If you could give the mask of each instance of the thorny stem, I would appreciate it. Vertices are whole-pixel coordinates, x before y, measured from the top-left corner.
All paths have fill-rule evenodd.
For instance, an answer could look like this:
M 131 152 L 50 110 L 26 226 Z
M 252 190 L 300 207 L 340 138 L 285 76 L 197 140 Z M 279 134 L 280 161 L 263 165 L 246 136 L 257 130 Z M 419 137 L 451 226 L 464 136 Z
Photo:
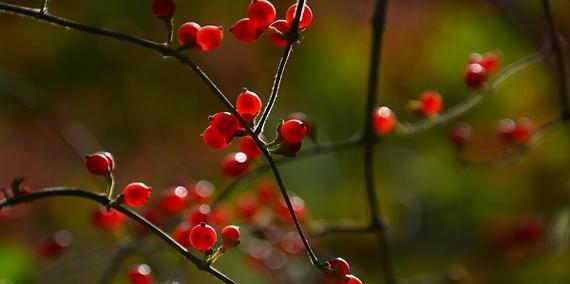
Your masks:
M 145 227 L 151 232 L 176 250 L 183 256 L 194 264 L 200 270 L 205 271 L 219 279 L 225 283 L 235 283 L 233 280 L 190 253 L 189 251 L 173 239 L 165 232 L 138 214 L 122 204 L 112 204 L 110 199 L 103 195 L 76 188 L 46 188 L 27 194 L 21 195 L 11 198 L 6 198 L 0 202 L 0 211 L 5 207 L 14 206 L 24 203 L 40 199 L 66 196 L 90 200 L 98 203 L 103 206 L 112 208 L 120 212 L 132 220 L 137 222 Z

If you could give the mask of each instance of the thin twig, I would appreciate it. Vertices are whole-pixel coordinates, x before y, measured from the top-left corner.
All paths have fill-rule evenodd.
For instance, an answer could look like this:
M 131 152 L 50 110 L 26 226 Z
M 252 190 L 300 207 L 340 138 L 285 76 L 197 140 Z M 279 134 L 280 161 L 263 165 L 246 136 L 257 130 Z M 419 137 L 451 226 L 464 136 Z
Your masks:
M 375 227 L 383 228 L 383 222 L 381 219 L 381 210 L 378 199 L 374 173 L 374 149 L 377 139 L 378 139 L 374 132 L 371 116 L 376 105 L 379 82 L 382 44 L 386 21 L 387 8 L 388 0 L 377 0 L 372 25 L 373 26 L 372 33 L 370 62 L 369 81 L 365 111 L 363 138 L 364 140 L 364 153 L 363 157 L 365 181 L 365 188 L 370 212 L 371 224 Z M 388 241 L 385 234 L 385 230 L 378 230 L 377 235 L 382 261 L 382 268 L 386 284 L 396 284 Z
M 200 270 L 205 271 L 219 279 L 225 283 L 237 283 L 225 275 L 209 265 L 197 257 L 193 255 L 185 248 L 173 239 L 166 233 L 129 208 L 121 204 L 112 205 L 110 200 L 104 195 L 87 191 L 82 189 L 74 188 L 46 188 L 30 193 L 7 199 L 0 201 L 0 210 L 9 206 L 14 206 L 39 199 L 59 197 L 65 196 L 79 198 L 94 201 L 106 207 L 110 207 L 122 213 L 129 218 L 137 222 L 145 227 L 151 232 L 176 250 L 183 256 L 190 261 Z

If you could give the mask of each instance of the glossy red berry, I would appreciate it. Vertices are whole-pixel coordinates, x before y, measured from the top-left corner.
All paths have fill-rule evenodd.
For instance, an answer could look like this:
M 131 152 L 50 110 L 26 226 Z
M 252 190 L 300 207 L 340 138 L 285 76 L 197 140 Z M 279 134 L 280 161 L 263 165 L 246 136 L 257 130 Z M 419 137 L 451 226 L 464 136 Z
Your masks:
M 200 25 L 194 22 L 188 22 L 183 24 L 179 27 L 179 28 L 177 32 L 177 39 L 180 45 L 182 46 L 193 47 L 197 46 L 197 34 L 201 27 Z
M 276 16 L 276 10 L 273 4 L 266 0 L 253 0 L 248 7 L 248 16 L 251 20 L 254 25 L 258 27 L 264 28 L 272 23 Z
M 227 137 L 233 136 L 239 127 L 240 125 L 238 120 L 235 116 L 228 112 L 219 112 L 210 117 L 210 126 L 217 130 L 220 133 Z
M 289 23 L 287 21 L 283 20 L 277 20 L 270 25 L 269 30 L 269 38 L 274 45 L 278 47 L 284 47 L 288 45 L 288 42 L 286 38 L 286 35 L 289 31 L 291 27 Z
M 129 269 L 127 277 L 128 277 L 129 283 L 134 284 L 148 284 L 152 283 L 152 279 L 151 270 L 150 266 L 149 266 L 145 264 L 141 264 L 134 266 Z
M 299 29 L 302 30 L 310 26 L 313 20 L 313 13 L 310 7 L 306 4 L 304 5 L 299 25 Z M 287 10 L 286 15 L 286 20 L 291 26 L 293 22 L 297 8 L 297 4 L 294 4 Z
M 242 152 L 238 152 L 236 153 L 231 153 L 227 155 L 223 162 L 223 170 L 226 175 L 232 177 L 236 177 L 244 173 L 249 167 L 248 158 L 246 154 Z
M 209 201 L 209 200 L 212 196 L 214 192 L 214 185 L 210 182 L 206 180 L 200 180 L 202 181 L 199 181 L 194 185 L 193 189 L 190 193 L 192 198 L 196 203 L 203 204 Z
M 421 115 L 426 116 L 432 116 L 438 114 L 442 110 L 443 106 L 443 101 L 440 94 L 436 91 L 426 91 L 421 94 L 419 100 L 419 107 L 417 110 Z
M 475 63 L 473 63 L 468 65 L 467 70 L 465 74 L 465 81 L 466 83 L 470 88 L 477 89 L 481 87 L 485 81 L 487 77 L 487 70 L 481 64 Z
M 240 138 L 238 146 L 239 151 L 243 152 L 247 155 L 248 159 L 252 160 L 258 157 L 261 153 L 255 141 L 252 137 L 248 136 L 243 136 L 245 137 Z
M 216 232 L 212 226 L 202 223 L 192 228 L 189 237 L 189 241 L 192 247 L 203 252 L 210 250 L 214 246 L 217 241 L 217 236 Z
M 214 49 L 219 46 L 223 38 L 223 29 L 219 26 L 215 26 L 209 25 L 203 27 L 199 29 L 196 35 L 196 40 L 197 44 L 201 49 L 203 51 L 210 51 Z
M 175 4 L 173 0 L 153 0 L 152 6 L 152 10 L 155 17 L 161 18 L 165 20 L 170 20 L 173 16 L 176 8 Z
M 222 149 L 228 146 L 230 139 L 222 133 L 217 130 L 211 126 L 209 126 L 201 135 L 203 142 L 210 147 L 214 149 Z
M 463 122 L 457 122 L 450 131 L 448 135 L 449 140 L 451 144 L 457 148 L 460 148 L 464 146 L 471 138 L 473 134 L 473 129 L 469 123 Z
M 306 136 L 307 130 L 303 122 L 299 120 L 295 119 L 285 121 L 280 128 L 279 134 L 282 139 L 288 143 L 292 144 L 296 144 L 301 142 Z
M 125 220 L 125 216 L 121 214 L 121 213 L 114 209 L 107 210 L 107 209 L 103 207 L 98 207 L 93 213 L 92 219 L 93 225 L 100 229 L 107 230 L 111 230 L 116 229 L 120 227 L 124 224 Z
M 201 223 L 208 223 L 210 218 L 210 212 L 211 214 L 210 206 L 205 204 L 204 204 L 193 207 L 189 212 L 188 215 L 188 221 L 191 226 L 195 226 Z
M 190 235 L 191 228 L 189 224 L 185 222 L 180 224 L 174 229 L 173 236 L 173 238 L 181 245 L 186 248 L 190 247 L 189 237 Z
M 250 18 L 242 18 L 232 26 L 229 31 L 239 40 L 243 42 L 252 42 L 258 39 L 263 32 Z
M 238 95 L 236 103 L 236 108 L 238 113 L 248 122 L 253 122 L 253 120 L 259 113 L 261 109 L 262 104 L 261 100 L 258 95 L 244 88 L 243 92 Z
M 351 274 L 347 275 L 346 275 L 344 283 L 347 284 L 361 284 L 363 283 L 360 279 L 353 275 L 349 275 Z
M 238 226 L 230 225 L 225 227 L 224 227 L 221 232 L 222 239 L 223 243 L 223 248 L 226 249 L 236 246 L 238 244 L 240 235 L 240 230 Z
M 387 107 L 379 107 L 374 109 L 372 116 L 374 127 L 378 134 L 385 134 L 390 133 L 393 129 L 396 121 L 395 116 L 391 109 Z
M 90 154 L 85 157 L 86 167 L 92 174 L 97 175 L 109 175 L 114 168 L 114 159 L 112 155 L 108 152 L 95 152 L 97 153 Z
M 159 204 L 160 208 L 165 212 L 171 214 L 175 214 L 181 212 L 185 208 L 188 203 L 190 199 L 190 195 L 188 189 L 182 186 L 175 186 L 177 187 L 172 187 L 163 192 Z
M 342 258 L 338 257 L 338 258 L 331 259 L 327 261 L 327 263 L 332 270 L 332 274 L 328 274 L 327 277 L 328 279 L 335 280 L 335 279 L 340 280 L 345 279 L 345 276 L 350 273 L 350 267 L 347 261 Z
M 147 202 L 150 197 L 152 190 L 150 187 L 143 183 L 139 182 L 129 183 L 123 190 L 124 198 L 124 202 L 128 205 L 132 207 L 138 207 L 142 206 Z

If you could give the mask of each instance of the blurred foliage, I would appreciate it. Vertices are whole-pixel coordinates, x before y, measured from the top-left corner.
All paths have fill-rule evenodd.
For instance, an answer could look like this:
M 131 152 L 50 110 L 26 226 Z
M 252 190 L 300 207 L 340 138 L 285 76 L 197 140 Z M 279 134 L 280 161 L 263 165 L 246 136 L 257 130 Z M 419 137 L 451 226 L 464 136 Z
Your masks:
M 174 61 L 138 47 L 0 13 L 0 26 L 3 32 L 0 59 L 0 175 L 0 184 L 8 185 L 13 177 L 24 176 L 33 189 L 65 184 L 104 192 L 104 181 L 89 175 L 83 166 L 82 154 L 103 149 L 112 152 L 118 162 L 118 186 L 137 179 L 159 190 L 174 184 L 179 178 L 209 179 L 220 189 L 230 182 L 220 171 L 220 162 L 225 152 L 209 150 L 199 138 L 209 115 L 223 108 L 194 74 Z M 515 221 L 530 216 L 541 216 L 547 226 L 554 219 L 569 188 L 569 131 L 558 127 L 517 164 L 500 167 L 466 167 L 457 162 L 453 150 L 446 142 L 447 126 L 410 138 L 387 136 L 377 150 L 377 182 L 384 213 L 389 221 L 397 275 L 411 283 L 438 283 L 452 268 L 464 270 L 471 283 L 570 283 L 570 253 L 565 245 L 554 251 L 544 249 L 514 260 L 502 258 L 487 243 L 489 229 L 498 219 Z M 428 88 L 440 91 L 449 107 L 471 94 L 461 80 L 469 53 L 499 50 L 504 66 L 541 48 L 548 39 L 539 1 L 439 1 L 417 0 L 413 1 L 391 1 L 382 64 L 380 102 L 394 109 L 401 121 L 417 120 L 406 109 L 406 103 Z M 333 141 L 349 137 L 361 128 L 367 80 L 370 29 L 369 22 L 373 1 L 309 1 L 316 15 L 315 25 L 303 33 L 286 71 L 278 105 L 270 118 L 269 129 L 290 112 L 303 111 L 318 123 L 320 141 Z M 14 283 L 47 283 L 46 279 L 61 279 L 56 283 L 96 280 L 116 246 L 117 236 L 96 231 L 87 222 L 92 203 L 56 198 L 18 211 L 15 220 L 0 220 L 0 283 L 9 279 Z M 363 225 L 369 217 L 365 200 L 360 150 L 355 149 L 290 163 L 281 167 L 288 188 L 304 199 L 314 220 L 358 219 Z M 541 62 L 516 74 L 486 99 L 484 103 L 463 118 L 474 125 L 481 154 L 490 146 L 498 119 L 530 117 L 537 125 L 559 115 L 556 83 L 550 62 Z M 188 52 L 233 100 L 244 86 L 267 99 L 281 52 L 264 38 L 253 44 L 242 44 L 227 33 L 222 47 L 210 53 Z M 97 1 L 52 0 L 51 13 L 89 24 L 107 27 L 158 40 L 166 37 L 163 24 L 152 17 L 149 0 Z M 341 256 L 350 261 L 354 273 L 369 284 L 382 283 L 376 244 L 372 235 L 341 235 L 322 238 L 317 249 L 321 258 Z M 178 1 L 176 24 L 189 20 L 228 27 L 244 15 L 248 1 Z M 31 244 L 40 238 L 64 228 L 73 232 L 76 240 L 70 252 L 62 260 L 50 262 L 34 257 Z M 236 251 L 221 259 L 217 266 L 240 283 L 268 283 L 268 279 L 251 268 Z M 123 268 L 142 259 L 166 268 L 160 276 L 164 280 L 180 258 L 155 240 L 159 252 L 143 252 L 128 259 Z M 570 39 L 570 1 L 551 0 L 561 33 Z M 185 264 L 188 283 L 215 283 L 211 277 Z M 302 273 L 311 268 L 302 254 L 291 266 L 292 273 Z M 66 144 L 55 129 L 76 139 L 77 152 Z M 274 1 L 281 15 L 292 1 Z M 240 185 L 239 193 L 250 191 L 258 180 Z M 20 83 L 28 86 L 14 97 L 13 88 Z M 17 4 L 37 6 L 39 1 L 10 1 Z M 119 273 L 116 283 L 124 283 L 125 277 Z

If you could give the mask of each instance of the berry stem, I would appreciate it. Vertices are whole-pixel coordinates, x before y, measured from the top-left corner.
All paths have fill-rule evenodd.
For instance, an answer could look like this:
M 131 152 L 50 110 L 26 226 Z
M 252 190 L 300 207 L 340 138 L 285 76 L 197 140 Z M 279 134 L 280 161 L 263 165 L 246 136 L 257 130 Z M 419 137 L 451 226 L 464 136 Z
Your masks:
M 42 0 L 42 3 L 40 12 L 43 14 L 47 14 L 48 13 L 49 5 L 49 1 L 51 0 Z
M 173 17 L 168 20 L 165 20 L 166 27 L 168 32 L 167 44 L 165 44 L 169 47 L 171 46 L 174 40 L 174 17 Z
M 384 229 L 381 217 L 381 209 L 378 201 L 377 190 L 375 185 L 374 166 L 374 149 L 376 141 L 378 138 L 375 134 L 371 117 L 377 104 L 377 96 L 380 78 L 381 53 L 386 20 L 387 8 L 388 0 L 377 0 L 375 10 L 372 22 L 372 33 L 370 63 L 369 80 L 367 98 L 365 109 L 364 129 L 363 133 L 364 145 L 364 153 L 363 158 L 365 181 L 365 188 L 369 207 L 372 226 Z M 385 230 L 376 231 L 382 262 L 382 268 L 384 275 L 385 284 L 395 284 L 396 282 L 392 265 L 391 256 L 388 241 L 385 234 Z
M 216 248 L 215 252 L 206 259 L 206 262 L 211 265 L 212 264 L 220 257 L 222 256 L 224 252 L 222 251 L 221 247 L 217 249 Z
M 105 177 L 107 181 L 107 197 L 109 200 L 113 200 L 115 184 L 115 180 L 114 176 L 112 172 L 109 173 L 109 174 L 105 176 Z

